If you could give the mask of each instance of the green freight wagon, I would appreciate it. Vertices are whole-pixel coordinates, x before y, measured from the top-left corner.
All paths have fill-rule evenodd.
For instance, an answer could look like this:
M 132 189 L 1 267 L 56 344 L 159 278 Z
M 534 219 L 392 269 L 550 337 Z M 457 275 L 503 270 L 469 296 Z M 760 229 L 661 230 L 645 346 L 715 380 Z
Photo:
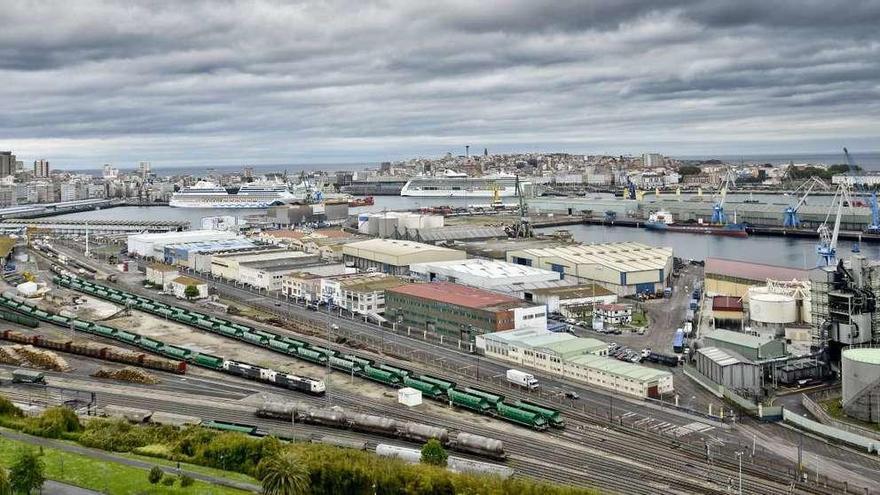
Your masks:
M 247 434 L 248 435 L 254 435 L 257 431 L 257 427 L 250 425 L 232 423 L 217 421 L 202 421 L 201 426 L 208 428 L 220 430 Z
M 262 346 L 269 346 L 269 339 L 262 335 L 257 334 L 253 332 L 242 332 L 242 339 L 247 342 L 255 345 Z
M 499 403 L 496 407 L 496 411 L 500 417 L 509 421 L 528 426 L 537 430 L 546 430 L 548 427 L 547 421 L 542 415 L 522 409 L 503 403 Z
M 385 364 L 380 364 L 378 367 L 383 370 L 391 373 L 396 375 L 402 379 L 405 377 L 410 375 L 411 373 L 410 371 L 400 368 Z
M 557 428 L 564 428 L 564 421 L 559 411 L 544 407 L 533 403 L 522 401 L 516 401 L 514 406 L 527 411 L 539 414 L 547 420 L 550 426 Z
M 352 361 L 340 358 L 335 356 L 330 356 L 330 364 L 332 368 L 347 372 L 358 373 L 362 372 L 362 366 Z
M 205 330 L 209 330 L 209 331 L 214 329 L 214 324 L 210 321 L 206 319 L 198 318 L 194 321 L 195 326 Z
M 234 328 L 236 328 L 244 331 L 248 331 L 252 330 L 251 327 L 232 322 L 226 322 L 226 323 Z
M 189 356 L 189 361 L 195 364 L 213 369 L 218 369 L 222 368 L 223 362 L 223 358 L 203 353 L 195 353 Z
M 292 344 L 281 339 L 274 339 L 269 341 L 269 348 L 276 351 L 286 353 L 295 353 L 296 347 Z
M 309 346 L 309 348 L 316 352 L 318 352 L 327 356 L 334 356 L 338 354 L 336 351 L 320 346 L 316 346 L 312 345 L 314 346 Z
M 296 350 L 296 355 L 306 360 L 310 361 L 314 363 L 322 364 L 326 364 L 327 360 L 327 356 L 326 355 L 304 347 L 298 347 Z
M 342 356 L 345 357 L 344 358 L 355 362 L 362 366 L 373 366 L 374 361 L 369 359 L 363 358 L 353 354 L 346 354 Z
M 40 309 L 36 309 L 33 313 L 34 316 L 40 319 L 46 319 L 49 317 L 49 313 L 45 311 Z
M 437 385 L 412 378 L 408 376 L 403 378 L 403 384 L 408 387 L 421 391 L 423 395 L 433 399 L 437 399 L 442 397 L 445 395 L 445 391 L 441 390 Z
M 39 321 L 36 319 L 9 311 L 0 311 L 0 319 L 8 321 L 32 328 L 39 326 Z
M 217 325 L 214 330 L 224 336 L 232 338 L 241 338 L 243 333 L 242 331 L 231 327 L 226 325 Z
M 146 337 L 142 337 L 138 334 L 121 330 L 118 330 L 116 334 L 116 339 L 130 344 L 136 344 L 142 339 L 148 338 Z
M 455 387 L 456 385 L 455 383 L 428 375 L 422 375 L 418 377 L 418 379 L 425 382 L 434 384 L 438 386 L 441 390 L 446 391 Z
M 117 329 L 101 325 L 95 325 L 93 328 L 93 332 L 98 335 L 110 338 L 113 338 L 116 334 L 118 330 Z
M 74 320 L 74 329 L 87 332 L 91 332 L 94 330 L 91 328 L 95 325 L 90 322 L 85 321 L 77 319 L 78 320 Z
M 171 358 L 180 360 L 184 360 L 193 352 L 188 349 L 173 345 L 169 344 L 165 344 L 162 350 L 162 354 Z
M 154 352 L 161 353 L 162 347 L 165 346 L 163 342 L 147 337 L 141 337 L 139 342 L 139 346 L 149 351 Z
M 447 391 L 447 395 L 450 401 L 455 405 L 476 411 L 482 413 L 486 413 L 492 408 L 485 399 L 481 397 L 461 392 L 452 388 Z
M 65 317 L 60 315 L 51 315 L 48 319 L 53 323 L 61 325 L 68 325 L 70 321 L 69 317 Z
M 397 386 L 400 382 L 400 378 L 389 372 L 368 365 L 363 367 L 362 375 L 368 379 L 392 386 Z
M 504 400 L 504 396 L 492 393 L 469 387 L 466 387 L 463 391 L 469 394 L 484 398 L 493 408 Z

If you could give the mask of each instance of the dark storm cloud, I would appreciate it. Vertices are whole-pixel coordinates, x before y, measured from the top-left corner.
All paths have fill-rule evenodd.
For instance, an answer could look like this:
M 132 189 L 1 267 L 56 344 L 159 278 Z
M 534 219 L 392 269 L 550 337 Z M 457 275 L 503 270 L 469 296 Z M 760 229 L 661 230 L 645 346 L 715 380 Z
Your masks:
M 880 84 L 880 1 L 609 1 L 605 2 L 512 0 L 503 2 L 439 1 L 338 1 L 293 3 L 270 1 L 85 1 L 3 2 L 4 27 L 0 32 L 0 117 L 3 121 L 0 148 L 11 148 L 24 158 L 48 157 L 75 166 L 146 159 L 161 163 L 306 162 L 312 160 L 376 160 L 455 150 L 467 143 L 492 149 L 683 153 L 694 152 L 741 153 L 777 145 L 780 151 L 818 151 L 816 142 L 871 146 L 877 132 Z

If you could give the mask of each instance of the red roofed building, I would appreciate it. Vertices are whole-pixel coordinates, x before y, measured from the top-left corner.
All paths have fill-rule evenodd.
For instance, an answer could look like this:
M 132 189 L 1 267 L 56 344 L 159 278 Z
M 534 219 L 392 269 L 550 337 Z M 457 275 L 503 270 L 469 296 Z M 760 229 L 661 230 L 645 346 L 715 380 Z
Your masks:
M 809 280 L 809 271 L 800 269 L 749 262 L 708 257 L 705 262 L 704 276 L 706 292 L 732 296 L 739 298 L 745 297 L 749 287 L 760 285 L 765 285 L 768 279 L 783 281 L 789 281 L 794 280 L 805 281 Z
M 519 299 L 507 295 L 448 282 L 410 284 L 388 289 L 385 294 L 385 315 L 389 320 L 414 329 L 424 330 L 469 342 L 478 334 L 526 328 L 546 328 L 546 312 L 544 306 L 531 305 Z

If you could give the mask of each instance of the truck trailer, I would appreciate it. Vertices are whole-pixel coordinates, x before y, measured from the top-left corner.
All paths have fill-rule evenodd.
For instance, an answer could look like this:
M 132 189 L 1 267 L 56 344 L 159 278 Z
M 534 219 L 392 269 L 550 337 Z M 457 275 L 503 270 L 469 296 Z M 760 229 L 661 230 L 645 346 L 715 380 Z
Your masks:
M 509 369 L 506 373 L 507 380 L 511 383 L 533 390 L 538 388 L 539 384 L 532 374 L 523 372 L 515 369 Z

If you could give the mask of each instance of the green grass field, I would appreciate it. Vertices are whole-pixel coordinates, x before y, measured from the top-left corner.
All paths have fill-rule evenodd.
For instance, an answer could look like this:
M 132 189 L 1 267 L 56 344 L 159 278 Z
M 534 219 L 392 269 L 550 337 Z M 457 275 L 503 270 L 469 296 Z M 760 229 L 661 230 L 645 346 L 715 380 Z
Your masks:
M 49 448 L 44 448 L 45 478 L 109 494 L 133 494 L 168 495 L 177 494 L 200 495 L 242 495 L 250 492 L 214 485 L 199 481 L 186 488 L 179 487 L 179 479 L 174 486 L 151 485 L 147 480 L 147 470 L 112 462 L 107 462 L 76 454 L 69 453 Z M 17 451 L 28 445 L 0 437 L 0 464 L 8 468 L 12 463 Z M 192 472 L 199 472 L 241 481 L 254 481 L 249 478 L 207 468 L 193 468 Z M 172 465 L 171 462 L 155 460 L 138 456 L 132 456 L 162 465 Z M 192 467 L 181 465 L 188 470 Z

